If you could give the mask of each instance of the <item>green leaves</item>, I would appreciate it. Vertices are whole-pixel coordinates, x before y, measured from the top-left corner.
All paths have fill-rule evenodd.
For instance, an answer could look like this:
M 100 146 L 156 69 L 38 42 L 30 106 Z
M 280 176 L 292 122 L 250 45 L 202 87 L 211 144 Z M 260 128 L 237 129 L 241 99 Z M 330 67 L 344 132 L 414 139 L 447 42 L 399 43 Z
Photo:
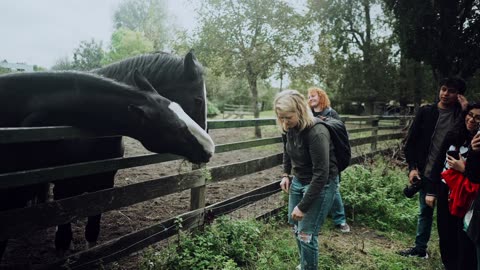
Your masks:
M 176 247 L 170 247 L 167 251 L 160 254 L 150 251 L 146 255 L 142 264 L 144 269 L 229 269 L 234 270 L 239 269 L 240 265 L 245 266 L 253 263 L 258 258 L 258 248 L 261 237 L 263 225 L 253 221 L 234 221 L 230 220 L 226 217 L 221 217 L 212 225 L 207 227 L 199 233 L 195 234 L 182 235 L 181 240 Z
M 81 41 L 79 47 L 74 50 L 73 61 L 71 69 L 80 70 L 90 70 L 96 68 L 101 67 L 101 62 L 104 56 L 104 51 L 102 47 L 102 42 L 96 42 L 93 38 L 89 41 Z
M 480 1 L 450 1 L 446 0 L 438 1 L 392 0 L 384 0 L 387 6 L 393 13 L 396 19 L 395 30 L 399 37 L 402 52 L 408 57 L 431 65 L 439 78 L 451 75 L 460 75 L 467 79 L 480 67 Z
M 231 1 L 204 0 L 199 11 L 200 17 L 200 27 L 197 33 L 199 40 L 199 58 L 204 59 L 207 66 L 217 71 L 224 72 L 228 75 L 251 77 L 269 77 L 275 65 L 285 58 L 299 53 L 303 45 L 301 41 L 308 38 L 300 15 L 284 1 L 269 0 Z
M 154 46 L 153 42 L 148 39 L 140 32 L 133 31 L 125 28 L 120 28 L 115 31 L 112 35 L 110 49 L 105 58 L 102 64 L 108 64 L 117 61 L 125 59 L 125 58 L 153 51 L 154 50 Z
M 114 14 L 114 24 L 116 29 L 127 29 L 139 33 L 152 43 L 154 50 L 161 50 L 165 48 L 170 38 L 171 34 L 167 25 L 169 17 L 166 11 L 166 0 L 123 0 L 117 9 Z
M 356 165 L 350 167 L 342 173 L 341 190 L 342 197 L 344 200 L 346 211 L 354 214 L 353 218 L 355 221 L 380 230 L 402 230 L 400 231 L 414 230 L 416 223 L 417 207 L 418 201 L 414 199 L 409 199 L 404 196 L 402 190 L 408 182 L 407 176 L 402 169 L 392 166 L 392 162 L 389 162 L 380 157 L 376 157 L 372 165 L 368 166 Z

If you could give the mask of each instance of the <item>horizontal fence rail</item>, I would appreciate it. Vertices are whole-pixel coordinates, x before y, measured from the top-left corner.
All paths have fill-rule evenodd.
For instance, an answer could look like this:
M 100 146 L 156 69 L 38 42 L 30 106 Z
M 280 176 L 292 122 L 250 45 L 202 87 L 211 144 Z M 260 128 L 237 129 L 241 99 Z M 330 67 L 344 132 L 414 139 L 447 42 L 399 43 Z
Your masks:
M 184 229 L 194 228 L 204 224 L 206 216 L 220 216 L 279 192 L 278 180 L 274 176 L 273 183 L 206 207 L 204 197 L 207 177 L 213 182 L 219 182 L 276 167 L 282 164 L 282 152 L 272 155 L 214 167 L 200 166 L 191 171 L 132 184 L 85 194 L 60 200 L 0 212 L 0 240 L 15 237 L 41 229 L 69 222 L 79 218 L 99 214 L 181 191 L 191 189 L 197 203 L 191 205 L 196 209 L 127 235 L 109 241 L 91 249 L 77 253 L 51 264 L 38 268 L 83 269 L 90 269 L 93 265 L 114 261 L 131 253 L 176 234 L 178 229 L 174 222 L 181 220 Z M 0 189 L 5 189 L 55 181 L 61 181 L 65 178 L 80 176 L 183 159 L 179 156 L 167 154 L 148 154 L 139 156 L 119 158 L 72 164 L 61 166 L 0 174 Z M 346 124 L 349 133 L 364 136 L 349 140 L 352 147 L 370 145 L 370 153 L 352 158 L 351 164 L 360 162 L 368 156 L 383 153 L 388 150 L 377 150 L 377 143 L 382 141 L 397 140 L 404 137 L 402 130 L 409 119 L 400 117 L 341 117 Z M 70 127 L 40 127 L 38 128 L 0 128 L 0 144 L 13 143 L 47 141 L 70 139 L 86 139 L 117 136 L 119 134 L 96 134 Z M 208 130 L 277 125 L 274 118 L 260 119 L 210 120 L 208 124 Z M 280 136 L 220 144 L 215 146 L 216 153 L 224 153 L 232 151 L 282 143 L 282 140 Z M 377 134 L 380 129 L 388 134 Z
M 67 258 L 57 261 L 56 263 L 42 269 L 59 268 L 64 268 L 68 261 L 73 262 L 69 265 L 70 269 L 88 269 L 99 263 L 98 257 L 101 256 L 101 262 L 106 263 L 115 261 L 129 254 L 140 250 L 150 245 L 177 234 L 180 226 L 176 222 L 181 221 L 182 230 L 188 230 L 196 228 L 203 225 L 206 216 L 214 217 L 224 215 L 251 204 L 281 191 L 279 184 L 281 181 L 276 181 L 269 184 L 236 196 L 201 209 L 190 211 L 164 221 L 133 233 L 123 236 L 111 242 L 100 245 L 88 250 L 78 253 Z M 365 158 L 370 158 L 378 154 L 385 154 L 386 150 L 369 153 L 364 156 L 352 159 L 352 164 L 360 163 Z M 279 212 L 284 206 L 282 206 L 264 214 L 267 216 L 273 213 Z

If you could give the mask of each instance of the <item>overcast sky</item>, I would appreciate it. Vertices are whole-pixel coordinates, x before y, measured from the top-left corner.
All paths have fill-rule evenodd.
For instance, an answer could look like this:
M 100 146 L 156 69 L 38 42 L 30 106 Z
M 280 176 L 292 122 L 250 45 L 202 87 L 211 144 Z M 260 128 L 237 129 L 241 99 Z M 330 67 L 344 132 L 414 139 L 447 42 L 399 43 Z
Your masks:
M 49 68 L 59 59 L 63 57 L 72 57 L 73 50 L 79 45 L 81 40 L 89 40 L 93 38 L 98 41 L 102 40 L 104 45 L 108 45 L 113 28 L 113 13 L 115 8 L 121 0 L 0 0 L 0 61 L 6 60 L 10 63 L 20 62 Z M 168 0 L 168 10 L 178 19 L 174 22 L 185 29 L 192 29 L 194 22 L 193 11 L 184 0 Z

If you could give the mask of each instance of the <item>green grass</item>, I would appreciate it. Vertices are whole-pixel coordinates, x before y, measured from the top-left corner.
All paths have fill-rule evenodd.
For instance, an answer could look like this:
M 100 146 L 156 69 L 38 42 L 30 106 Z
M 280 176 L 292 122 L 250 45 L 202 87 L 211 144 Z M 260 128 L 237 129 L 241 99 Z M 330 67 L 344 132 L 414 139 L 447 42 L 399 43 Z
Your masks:
M 350 166 L 342 175 L 341 190 L 345 205 L 348 221 L 352 229 L 352 233 L 344 234 L 335 229 L 331 219 L 327 219 L 319 236 L 319 261 L 320 269 L 336 270 L 361 269 L 408 270 L 412 269 L 425 270 L 442 269 L 438 246 L 438 237 L 434 226 L 429 247 L 430 259 L 407 258 L 397 255 L 397 251 L 410 247 L 414 243 L 418 198 L 408 199 L 403 196 L 402 190 L 406 183 L 405 168 L 395 166 L 396 162 L 378 156 L 374 161 L 365 165 Z M 249 270 L 258 269 L 295 269 L 299 259 L 296 242 L 289 227 L 285 222 L 285 211 L 276 219 L 265 223 L 252 220 L 231 220 L 225 217 L 219 219 L 212 225 L 197 233 L 182 233 L 177 244 L 158 251 L 151 249 L 144 254 L 141 269 L 245 269 Z
M 145 254 L 141 269 L 194 269 L 267 270 L 274 269 L 285 270 L 294 269 L 299 264 L 299 259 L 296 242 L 288 225 L 275 221 L 264 223 L 252 220 L 244 221 L 229 220 L 225 219 L 222 226 L 233 228 L 234 232 L 219 231 L 218 226 L 201 234 L 182 235 L 184 243 L 170 246 L 166 249 L 159 251 L 150 250 Z M 319 269 L 338 270 L 376 269 L 425 270 L 442 269 L 437 246 L 432 243 L 430 248 L 431 258 L 427 260 L 402 257 L 395 252 L 409 246 L 413 241 L 413 232 L 409 233 L 392 230 L 387 232 L 380 232 L 356 223 L 350 222 L 352 226 L 352 232 L 348 234 L 343 234 L 337 231 L 329 220 L 323 228 L 319 238 Z M 235 231 L 249 233 L 247 228 L 256 228 L 258 233 L 249 240 L 241 237 L 231 238 L 230 242 L 223 240 L 229 238 L 224 235 L 235 235 Z M 232 255 L 227 254 L 232 247 L 243 248 Z M 435 233 L 432 237 L 432 242 L 439 240 Z M 239 259 L 248 257 L 239 255 L 251 254 L 248 260 Z M 216 235 L 211 235 L 212 231 L 216 231 Z M 220 242 L 224 246 L 218 246 Z

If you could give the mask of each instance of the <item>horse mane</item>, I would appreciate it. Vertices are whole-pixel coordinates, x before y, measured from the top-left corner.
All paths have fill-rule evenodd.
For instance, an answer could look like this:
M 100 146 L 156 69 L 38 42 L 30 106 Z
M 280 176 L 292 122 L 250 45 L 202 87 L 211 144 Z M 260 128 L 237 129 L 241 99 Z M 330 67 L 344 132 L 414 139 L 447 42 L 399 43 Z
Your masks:
M 104 67 L 92 70 L 92 72 L 130 84 L 132 79 L 129 73 L 136 69 L 155 87 L 173 82 L 182 81 L 189 81 L 184 74 L 184 58 L 165 52 L 154 52 L 136 56 L 117 62 L 111 64 Z M 195 59 L 195 80 L 201 80 L 203 76 L 203 68 Z

